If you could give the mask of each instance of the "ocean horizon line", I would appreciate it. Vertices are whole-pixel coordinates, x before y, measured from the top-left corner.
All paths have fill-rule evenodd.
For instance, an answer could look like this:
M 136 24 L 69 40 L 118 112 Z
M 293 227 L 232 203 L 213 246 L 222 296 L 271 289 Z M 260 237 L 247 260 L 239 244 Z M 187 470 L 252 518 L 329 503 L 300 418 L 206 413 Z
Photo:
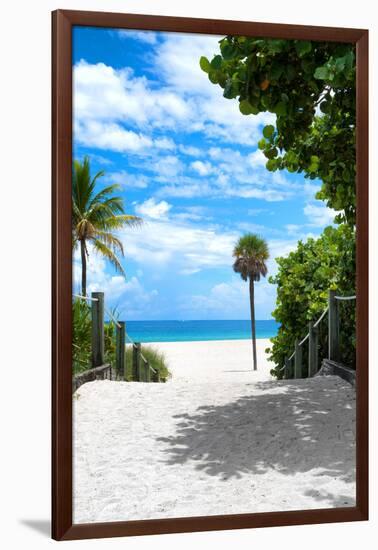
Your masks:
M 199 341 L 243 340 L 251 338 L 251 320 L 241 320 L 169 320 L 159 321 L 155 320 L 147 321 L 126 321 L 126 331 L 133 341 L 142 342 L 166 342 Z M 270 338 L 276 335 L 280 324 L 273 320 L 256 320 L 256 339 L 263 339 Z

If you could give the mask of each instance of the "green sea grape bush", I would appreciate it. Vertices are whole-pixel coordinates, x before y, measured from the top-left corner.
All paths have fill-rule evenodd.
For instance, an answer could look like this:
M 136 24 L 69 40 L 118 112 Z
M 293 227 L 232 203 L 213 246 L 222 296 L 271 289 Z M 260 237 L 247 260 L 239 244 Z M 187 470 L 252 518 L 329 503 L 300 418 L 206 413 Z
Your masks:
M 238 99 L 240 112 L 245 116 L 268 112 L 276 115 L 276 125 L 266 125 L 258 145 L 267 159 L 266 168 L 271 171 L 286 169 L 290 172 L 303 173 L 306 178 L 322 180 L 322 186 L 316 197 L 338 212 L 335 221 L 355 225 L 355 52 L 353 44 L 271 39 L 258 39 L 240 36 L 227 36 L 219 41 L 220 50 L 210 62 L 206 57 L 201 57 L 200 66 L 212 83 L 221 86 L 225 99 Z
M 284 362 L 293 352 L 296 338 L 301 339 L 307 333 L 309 320 L 316 321 L 327 306 L 328 290 L 335 289 L 342 295 L 355 295 L 355 279 L 349 275 L 355 272 L 355 230 L 344 223 L 336 227 L 327 227 L 318 239 L 310 238 L 305 242 L 299 241 L 297 248 L 286 257 L 277 258 L 278 270 L 277 274 L 269 278 L 269 282 L 277 285 L 277 294 L 276 309 L 272 312 L 274 319 L 281 324 L 277 335 L 271 339 L 272 346 L 267 350 L 276 367 L 270 372 L 279 378 L 284 374 L 278 369 L 284 366 Z M 340 322 L 341 360 L 345 364 L 355 368 L 355 302 L 340 305 Z M 327 347 L 327 318 L 321 324 L 319 356 L 326 357 Z M 308 345 L 304 344 L 303 362 L 306 363 Z

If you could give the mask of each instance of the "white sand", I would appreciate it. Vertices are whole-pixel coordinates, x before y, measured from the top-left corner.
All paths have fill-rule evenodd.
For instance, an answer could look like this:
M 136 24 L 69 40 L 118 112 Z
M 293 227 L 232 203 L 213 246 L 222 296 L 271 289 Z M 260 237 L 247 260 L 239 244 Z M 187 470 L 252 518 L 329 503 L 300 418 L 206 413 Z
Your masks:
M 268 378 L 271 366 L 266 360 L 263 352 L 269 341 L 258 340 L 259 368 L 257 374 L 251 371 L 251 344 L 247 341 L 199 342 L 154 344 L 165 352 L 174 376 L 168 384 L 154 384 L 99 381 L 89 383 L 79 388 L 74 397 L 74 519 L 75 523 L 189 516 L 351 506 L 355 504 L 355 391 L 338 377 L 319 377 L 304 380 L 276 381 Z
M 150 345 L 165 353 L 172 375 L 172 381 L 208 381 L 215 382 L 221 379 L 226 383 L 237 380 L 243 381 L 272 379 L 269 372 L 275 365 L 268 360 L 265 349 L 271 346 L 269 339 L 258 339 L 256 342 L 258 362 L 258 370 L 253 373 L 252 350 L 252 344 L 250 340 L 229 340 L 217 341 L 154 343 Z

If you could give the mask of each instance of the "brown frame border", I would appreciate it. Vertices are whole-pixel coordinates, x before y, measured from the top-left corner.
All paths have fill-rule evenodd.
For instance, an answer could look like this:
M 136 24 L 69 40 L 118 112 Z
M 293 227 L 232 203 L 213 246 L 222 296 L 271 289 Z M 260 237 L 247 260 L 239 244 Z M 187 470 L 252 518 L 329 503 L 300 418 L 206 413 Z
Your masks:
M 52 538 L 60 540 L 232 529 L 368 520 L 368 34 L 367 30 L 234 21 L 61 10 L 52 13 L 52 317 Z M 242 34 L 265 37 L 349 42 L 356 44 L 357 56 L 357 235 L 357 460 L 357 488 L 356 507 L 263 513 L 82 524 L 72 525 L 72 425 L 71 356 L 72 324 L 71 313 L 72 261 L 71 238 L 72 95 L 71 31 L 74 25 L 214 34 Z

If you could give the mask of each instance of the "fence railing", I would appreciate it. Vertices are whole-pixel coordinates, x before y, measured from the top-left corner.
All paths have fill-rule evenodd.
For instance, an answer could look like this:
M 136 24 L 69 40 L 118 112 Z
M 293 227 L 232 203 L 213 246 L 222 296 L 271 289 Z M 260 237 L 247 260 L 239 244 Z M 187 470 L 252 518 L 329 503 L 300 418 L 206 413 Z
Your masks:
M 309 321 L 308 331 L 302 340 L 296 339 L 293 352 L 289 357 L 285 358 L 284 365 L 280 370 L 280 372 L 284 371 L 284 378 L 301 378 L 304 376 L 303 367 L 303 346 L 308 340 L 308 362 L 307 377 L 313 377 L 319 370 L 319 328 L 323 320 L 328 312 L 328 359 L 335 362 L 340 360 L 339 310 L 338 302 L 343 301 L 356 300 L 356 295 L 346 296 L 339 296 L 335 290 L 329 290 L 328 305 L 320 316 L 315 322 Z
M 103 292 L 92 292 L 90 297 L 76 294 L 72 297 L 90 302 L 91 306 L 92 334 L 91 332 L 91 369 L 85 372 L 86 376 L 90 378 L 90 374 L 104 371 L 107 378 L 127 381 L 126 346 L 126 338 L 131 343 L 133 347 L 131 372 L 133 381 L 156 382 L 160 382 L 159 371 L 152 367 L 142 353 L 140 342 L 134 342 L 126 332 L 126 323 L 115 318 L 111 311 L 105 307 L 105 298 Z M 115 377 L 113 374 L 111 365 L 105 365 L 105 312 L 114 323 L 116 330 Z M 84 379 L 83 372 L 77 375 Z

